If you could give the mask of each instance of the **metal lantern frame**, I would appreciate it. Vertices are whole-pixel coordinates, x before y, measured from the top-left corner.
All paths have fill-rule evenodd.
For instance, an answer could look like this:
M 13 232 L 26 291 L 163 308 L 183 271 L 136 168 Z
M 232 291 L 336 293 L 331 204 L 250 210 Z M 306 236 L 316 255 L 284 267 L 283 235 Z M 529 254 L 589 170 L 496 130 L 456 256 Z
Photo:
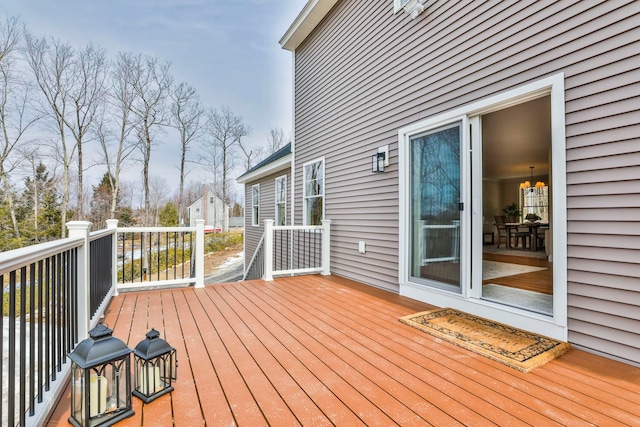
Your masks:
M 68 355 L 71 360 L 71 409 L 68 421 L 75 427 L 86 427 L 109 426 L 123 419 L 134 415 L 131 399 L 131 349 L 121 340 L 112 336 L 113 331 L 103 324 L 99 324 L 89 332 L 89 337 L 78 344 L 74 350 Z
M 372 173 L 382 173 L 384 172 L 385 164 L 385 159 L 386 157 L 384 152 L 379 152 L 372 155 Z
M 149 403 L 161 396 L 174 390 L 172 383 L 177 379 L 177 363 L 176 350 L 160 337 L 160 333 L 153 328 L 146 335 L 146 339 L 142 340 L 133 350 L 134 356 L 134 386 L 133 395 L 139 398 L 145 403 Z

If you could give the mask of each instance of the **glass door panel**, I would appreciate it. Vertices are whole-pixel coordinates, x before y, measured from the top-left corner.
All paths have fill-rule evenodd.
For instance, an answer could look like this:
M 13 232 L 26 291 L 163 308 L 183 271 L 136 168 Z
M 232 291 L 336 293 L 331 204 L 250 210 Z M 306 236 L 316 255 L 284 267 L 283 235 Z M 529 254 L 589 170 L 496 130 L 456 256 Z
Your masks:
M 461 189 L 460 168 L 461 136 L 461 123 L 456 123 L 414 136 L 410 138 L 411 196 L 411 277 L 417 282 L 436 287 L 460 292 L 460 213 Z

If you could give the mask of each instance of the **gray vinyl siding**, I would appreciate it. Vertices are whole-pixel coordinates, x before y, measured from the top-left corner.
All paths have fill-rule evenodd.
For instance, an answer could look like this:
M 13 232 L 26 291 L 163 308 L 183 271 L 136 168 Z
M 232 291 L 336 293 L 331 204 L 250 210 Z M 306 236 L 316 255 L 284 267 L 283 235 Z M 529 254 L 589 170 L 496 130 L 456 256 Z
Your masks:
M 325 217 L 332 220 L 332 273 L 391 290 L 398 290 L 398 200 L 397 131 L 401 127 L 562 71 L 565 75 L 569 337 L 573 344 L 640 363 L 640 318 L 640 162 L 640 1 L 437 1 L 414 21 L 403 13 L 393 14 L 393 0 L 341 0 L 295 52 L 295 104 L 296 224 L 302 221 L 302 164 L 325 155 Z M 371 155 L 387 143 L 390 147 L 390 165 L 382 175 L 370 173 Z M 359 240 L 367 241 L 367 254 L 358 254 Z
M 291 182 L 291 178 L 290 169 L 279 171 L 275 173 L 251 182 L 245 183 L 245 269 L 248 268 L 257 247 L 264 232 L 264 219 L 275 219 L 275 179 L 283 175 L 287 175 L 287 203 L 286 207 L 287 211 L 287 224 L 291 224 L 291 210 L 290 206 Z M 259 221 L 259 226 L 252 226 L 252 197 L 251 189 L 254 184 L 260 184 L 260 190 Z

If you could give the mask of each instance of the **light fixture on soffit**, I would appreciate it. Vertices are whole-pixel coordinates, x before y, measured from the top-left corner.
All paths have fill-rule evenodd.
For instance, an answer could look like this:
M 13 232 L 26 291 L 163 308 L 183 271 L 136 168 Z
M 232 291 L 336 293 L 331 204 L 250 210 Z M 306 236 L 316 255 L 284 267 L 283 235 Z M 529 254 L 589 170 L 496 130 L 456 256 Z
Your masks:
M 434 2 L 436 0 L 409 0 L 404 6 L 404 11 L 410 15 L 413 20 L 422 13 L 429 5 L 429 4 Z

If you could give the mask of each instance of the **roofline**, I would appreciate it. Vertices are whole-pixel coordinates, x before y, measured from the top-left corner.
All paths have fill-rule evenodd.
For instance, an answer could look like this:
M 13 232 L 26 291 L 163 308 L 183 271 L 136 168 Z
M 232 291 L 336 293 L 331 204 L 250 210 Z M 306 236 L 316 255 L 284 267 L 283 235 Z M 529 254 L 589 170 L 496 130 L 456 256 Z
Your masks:
M 291 167 L 292 154 L 287 154 L 287 155 L 272 162 L 260 168 L 239 177 L 235 180 L 240 184 L 244 184 L 250 181 L 253 181 L 263 177 L 274 173 Z
M 339 0 L 309 0 L 297 17 L 286 32 L 282 37 L 279 43 L 284 50 L 295 51 L 299 46 L 324 18 Z

